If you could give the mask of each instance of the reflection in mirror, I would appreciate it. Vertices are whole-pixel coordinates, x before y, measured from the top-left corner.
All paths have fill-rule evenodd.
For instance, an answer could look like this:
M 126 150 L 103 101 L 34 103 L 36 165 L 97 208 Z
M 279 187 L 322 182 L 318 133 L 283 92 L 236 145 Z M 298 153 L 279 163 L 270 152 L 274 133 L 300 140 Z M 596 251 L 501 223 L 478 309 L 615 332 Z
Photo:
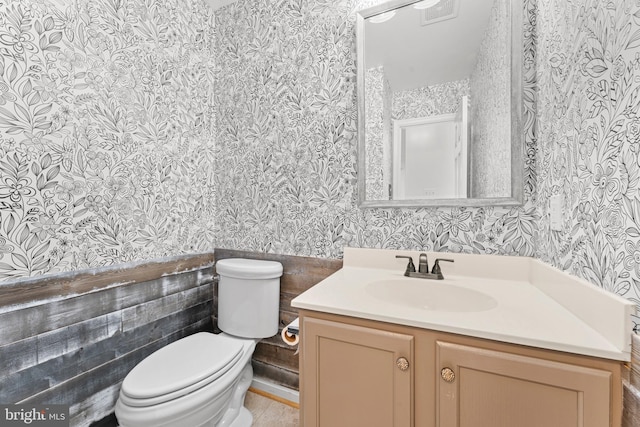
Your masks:
M 522 185 L 522 133 L 520 129 L 521 93 L 521 49 L 520 4 L 518 0 L 435 0 L 411 1 L 394 0 L 358 13 L 359 195 L 362 206 L 512 205 L 521 203 Z

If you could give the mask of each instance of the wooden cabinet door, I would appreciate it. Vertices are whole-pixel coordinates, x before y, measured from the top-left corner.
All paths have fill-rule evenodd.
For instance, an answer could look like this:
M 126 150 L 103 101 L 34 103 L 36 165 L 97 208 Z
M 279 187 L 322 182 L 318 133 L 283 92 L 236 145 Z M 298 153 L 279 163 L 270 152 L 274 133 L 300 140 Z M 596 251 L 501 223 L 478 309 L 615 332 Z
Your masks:
M 301 376 L 301 416 L 304 427 L 412 427 L 413 413 L 412 395 L 413 381 L 413 336 L 312 318 L 304 317 L 302 325 Z M 408 367 L 403 366 L 403 359 L 408 362 Z
M 507 353 L 448 343 L 438 341 L 437 346 L 437 427 L 610 427 L 611 372 Z

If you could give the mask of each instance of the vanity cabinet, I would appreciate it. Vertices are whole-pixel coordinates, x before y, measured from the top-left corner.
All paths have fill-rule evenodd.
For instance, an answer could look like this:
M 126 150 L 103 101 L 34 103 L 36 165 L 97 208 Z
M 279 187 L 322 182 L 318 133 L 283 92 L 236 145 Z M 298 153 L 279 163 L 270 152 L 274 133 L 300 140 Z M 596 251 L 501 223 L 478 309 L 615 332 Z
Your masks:
M 304 310 L 300 310 L 301 336 L 300 371 L 301 425 L 305 427 L 375 426 L 388 427 L 412 426 L 421 427 L 619 427 L 621 422 L 622 398 L 622 362 L 541 349 L 369 320 Z
M 411 427 L 412 421 L 413 377 L 411 373 L 411 365 L 414 359 L 413 336 L 406 334 L 306 317 L 304 321 L 304 371 L 305 393 L 303 422 L 305 426 L 324 426 Z
M 475 427 L 498 426 L 539 427 L 601 427 L 610 425 L 610 406 L 612 379 L 612 372 L 521 355 L 437 341 L 437 368 L 442 379 L 437 382 L 438 417 L 436 425 L 443 427 Z

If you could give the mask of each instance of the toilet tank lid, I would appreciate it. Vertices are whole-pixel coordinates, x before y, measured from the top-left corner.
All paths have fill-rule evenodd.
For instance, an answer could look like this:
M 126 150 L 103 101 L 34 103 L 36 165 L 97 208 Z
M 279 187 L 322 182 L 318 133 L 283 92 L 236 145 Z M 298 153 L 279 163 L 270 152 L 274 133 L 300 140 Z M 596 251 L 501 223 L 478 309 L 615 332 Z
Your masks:
M 248 279 L 261 279 L 276 278 L 282 276 L 283 271 L 283 267 L 281 263 L 276 261 L 259 260 L 239 258 L 229 258 L 216 261 L 216 270 L 219 275 L 228 277 Z

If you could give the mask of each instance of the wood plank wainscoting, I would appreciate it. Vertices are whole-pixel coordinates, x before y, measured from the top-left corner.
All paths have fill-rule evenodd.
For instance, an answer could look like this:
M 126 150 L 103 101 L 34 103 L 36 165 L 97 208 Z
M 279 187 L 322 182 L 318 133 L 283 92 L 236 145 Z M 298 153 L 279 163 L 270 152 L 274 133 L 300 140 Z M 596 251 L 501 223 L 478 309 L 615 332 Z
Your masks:
M 214 253 L 182 256 L 20 280 L 0 284 L 0 403 L 70 404 L 71 426 L 87 426 L 112 414 L 122 380 L 132 367 L 152 352 L 179 338 L 203 330 L 211 330 L 212 293 Z
M 271 382 L 296 390 L 299 388 L 299 372 L 298 355 L 294 353 L 296 349 L 283 343 L 280 336 L 281 329 L 297 317 L 297 310 L 291 307 L 291 300 L 314 285 L 341 268 L 344 262 L 340 259 L 327 259 L 308 257 L 281 255 L 216 248 L 215 252 L 216 260 L 227 258 L 244 258 L 277 261 L 283 264 L 283 275 L 281 279 L 280 300 L 280 323 L 278 335 L 261 341 L 257 346 L 253 356 L 252 362 L 255 377 L 266 379 Z M 214 294 L 214 320 L 217 315 L 217 304 L 216 297 Z

